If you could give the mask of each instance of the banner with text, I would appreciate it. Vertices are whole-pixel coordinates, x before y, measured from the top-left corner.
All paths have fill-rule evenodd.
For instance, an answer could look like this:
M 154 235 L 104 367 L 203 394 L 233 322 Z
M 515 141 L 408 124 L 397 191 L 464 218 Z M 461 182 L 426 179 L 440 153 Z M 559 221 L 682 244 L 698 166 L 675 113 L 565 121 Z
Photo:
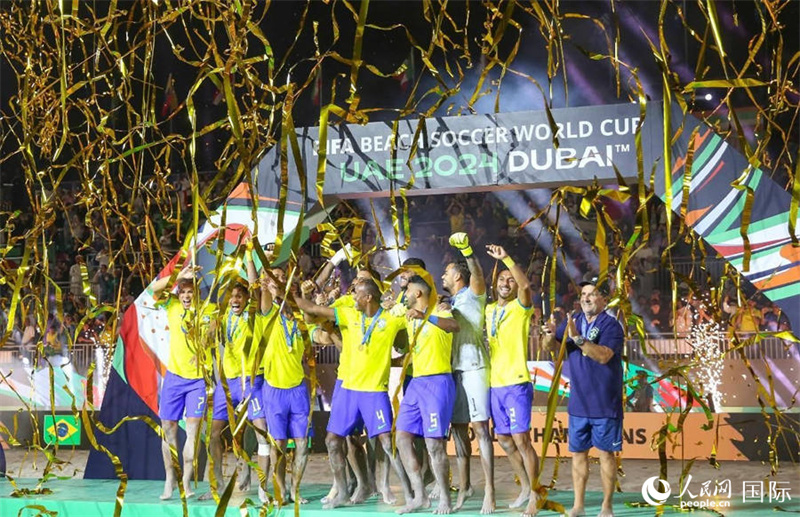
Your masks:
M 550 110 L 552 123 L 544 111 L 538 111 L 398 121 L 396 133 L 391 122 L 376 122 L 363 125 L 329 126 L 325 144 L 325 194 L 348 197 L 371 193 L 384 194 L 392 188 L 402 188 L 442 190 L 473 188 L 484 190 L 530 184 L 541 186 L 588 182 L 596 178 L 601 182 L 616 182 L 614 167 L 627 179 L 635 179 L 637 175 L 635 136 L 640 120 L 639 107 L 635 103 Z M 298 166 L 290 152 L 288 158 L 289 191 L 297 194 L 299 182 L 297 171 L 305 171 L 312 186 L 320 154 L 319 127 L 297 129 L 302 164 Z M 651 103 L 642 126 L 644 164 L 661 163 L 656 157 L 661 150 L 661 103 Z M 259 164 L 259 183 L 281 181 L 279 151 L 273 148 Z M 312 187 L 308 197 L 314 198 Z

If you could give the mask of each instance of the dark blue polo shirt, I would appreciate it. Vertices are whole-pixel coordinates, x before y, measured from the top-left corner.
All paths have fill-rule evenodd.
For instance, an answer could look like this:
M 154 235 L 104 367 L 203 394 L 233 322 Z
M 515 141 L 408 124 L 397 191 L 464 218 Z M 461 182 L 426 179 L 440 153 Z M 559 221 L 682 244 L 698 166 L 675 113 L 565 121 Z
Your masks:
M 615 354 L 605 366 L 583 355 L 581 350 L 568 338 L 567 343 L 567 365 L 569 370 L 570 388 L 568 411 L 570 415 L 589 418 L 622 418 L 623 412 L 622 398 L 623 384 L 622 354 L 624 339 L 624 332 L 619 322 L 606 312 L 601 312 L 590 326 L 582 312 L 575 317 L 576 328 L 586 340 L 610 348 Z M 566 330 L 566 319 L 556 331 L 555 337 L 560 343 Z

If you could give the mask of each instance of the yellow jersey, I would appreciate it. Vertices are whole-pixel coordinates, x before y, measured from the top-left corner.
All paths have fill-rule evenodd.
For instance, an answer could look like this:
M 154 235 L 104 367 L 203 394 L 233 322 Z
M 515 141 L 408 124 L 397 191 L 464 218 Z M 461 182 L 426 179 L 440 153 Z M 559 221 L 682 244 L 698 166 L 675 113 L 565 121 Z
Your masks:
M 345 294 L 336 299 L 329 307 L 336 309 L 341 307 L 354 308 L 355 304 L 355 301 L 352 294 Z M 346 358 L 342 350 L 339 357 L 339 365 L 337 371 L 337 379 L 344 381 L 346 377 L 348 368 L 346 362 L 345 363 Z
M 414 376 L 418 377 L 448 373 L 452 373 L 451 360 L 453 334 L 446 332 L 437 326 L 429 322 L 422 324 L 423 320 L 412 319 L 414 320 L 406 320 L 406 325 L 411 351 L 413 355 Z M 434 310 L 431 315 L 443 318 L 452 318 L 451 312 Z
M 186 310 L 177 297 L 171 295 L 166 303 L 167 318 L 170 341 L 169 357 L 167 365 L 167 370 L 185 379 L 198 379 L 203 377 L 203 366 L 210 369 L 211 359 L 207 348 L 200 346 L 202 334 L 206 332 L 211 321 L 213 313 L 216 308 L 215 304 L 208 304 L 202 315 L 196 318 L 194 308 Z M 196 324 L 200 328 L 192 328 Z
M 330 304 L 331 308 L 345 307 L 349 307 L 351 308 L 355 307 L 355 301 L 352 294 L 345 294 L 334 300 L 334 302 Z
M 521 305 L 518 298 L 501 307 L 495 302 L 485 306 L 485 327 L 487 332 L 490 352 L 490 387 L 500 387 L 513 385 L 531 381 L 530 375 L 527 364 L 527 351 L 530 328 L 530 320 L 533 313 L 533 306 L 527 308 Z
M 258 344 L 253 338 L 253 332 L 259 318 L 258 314 L 249 314 L 247 306 L 242 314 L 237 317 L 230 309 L 225 316 L 222 327 L 222 336 L 224 347 L 222 363 L 223 370 L 226 378 L 235 378 L 243 375 L 248 376 L 252 374 Z M 257 374 L 262 373 L 264 368 L 260 368 Z
M 388 391 L 389 376 L 393 343 L 398 332 L 405 329 L 405 319 L 393 316 L 381 308 L 373 317 L 369 317 L 354 308 L 344 307 L 336 307 L 335 312 L 335 319 L 342 333 L 343 347 L 340 362 L 340 377 L 345 388 L 359 391 L 370 392 Z M 346 375 L 342 377 L 341 370 L 342 365 L 347 366 Z
M 299 327 L 299 321 L 293 318 L 287 318 L 277 307 L 273 307 L 267 316 L 272 321 L 271 332 L 265 335 L 267 345 L 263 362 L 266 382 L 274 388 L 287 389 L 295 387 L 301 384 L 305 376 L 303 365 L 303 359 L 306 348 L 306 344 Z

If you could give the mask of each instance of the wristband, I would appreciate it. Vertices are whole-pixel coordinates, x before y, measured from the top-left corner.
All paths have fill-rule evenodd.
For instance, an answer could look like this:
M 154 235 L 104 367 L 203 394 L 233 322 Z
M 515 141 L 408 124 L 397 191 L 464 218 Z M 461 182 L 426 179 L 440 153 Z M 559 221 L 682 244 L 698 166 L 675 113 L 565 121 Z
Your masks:
M 509 256 L 506 257 L 502 259 L 502 261 L 505 266 L 509 269 L 511 269 L 515 264 L 514 260 Z
M 434 325 L 437 325 L 439 320 L 438 316 L 432 315 L 428 318 L 428 320 L 429 322 Z
M 460 249 L 460 251 L 464 257 L 464 258 L 468 258 L 473 255 L 473 251 L 471 247 L 471 246 L 468 245 L 467 247 Z

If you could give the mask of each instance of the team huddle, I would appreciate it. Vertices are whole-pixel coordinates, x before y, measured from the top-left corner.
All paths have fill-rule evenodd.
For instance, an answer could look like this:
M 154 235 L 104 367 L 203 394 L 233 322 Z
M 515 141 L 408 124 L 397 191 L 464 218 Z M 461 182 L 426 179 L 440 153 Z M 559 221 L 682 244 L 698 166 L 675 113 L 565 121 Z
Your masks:
M 163 458 L 167 474 L 163 499 L 170 498 L 176 487 L 190 497 L 195 440 L 207 408 L 212 413 L 209 447 L 211 492 L 204 499 L 223 492 L 222 431 L 246 414 L 256 431 L 260 499 L 269 498 L 266 474 L 273 464 L 276 500 L 304 502 L 299 485 L 308 459 L 310 400 L 304 364 L 311 351 L 310 342 L 335 346 L 341 351 L 325 440 L 334 482 L 323 502 L 324 509 L 359 503 L 378 492 L 390 504 L 396 503 L 388 482 L 390 467 L 400 479 L 405 503 L 396 513 L 408 513 L 431 507 L 431 499 L 438 500 L 434 514 L 448 514 L 460 509 L 473 492 L 470 476 L 470 425 L 477 441 L 484 478 L 483 515 L 495 512 L 494 453 L 491 426 L 520 483 L 520 494 L 507 505 L 531 516 L 538 512 L 538 459 L 530 438 L 533 391 L 527 360 L 533 301 L 526 273 L 499 245 L 486 245 L 486 253 L 506 266 L 496 277 L 496 300 L 488 304 L 484 273 L 465 233 L 455 233 L 449 242 L 464 258 L 447 265 L 440 284 L 449 297 L 439 297 L 422 259 L 408 258 L 399 271 L 400 294 L 382 293 L 380 279 L 367 269 L 359 270 L 350 292 L 331 300 L 321 292 L 336 266 L 347 256 L 348 248 L 340 249 L 316 277 L 297 286 L 281 268 L 267 266 L 260 276 L 248 252 L 244 254 L 248 282 L 236 282 L 230 289 L 220 326 L 221 344 L 213 367 L 200 363 L 214 360 L 197 346 L 199 333 L 214 332 L 215 318 L 197 313 L 193 298 L 195 268 L 186 267 L 177 274 L 177 294 L 165 298 L 170 335 L 170 355 L 161 393 L 159 414 L 164 432 Z M 622 328 L 614 317 L 604 312 L 608 291 L 594 280 L 581 283 L 581 312 L 557 325 L 552 318 L 542 325 L 543 346 L 558 355 L 561 346 L 571 369 L 569 444 L 573 457 L 575 500 L 570 516 L 582 515 L 590 447 L 599 449 L 604 498 L 600 515 L 610 516 L 616 472 L 615 452 L 622 449 Z M 404 366 L 403 399 L 394 415 L 389 391 L 391 366 Z M 445 444 L 451 435 L 455 444 L 458 492 L 454 505 L 450 496 L 450 465 Z M 176 480 L 177 422 L 185 417 L 187 438 L 183 453 L 181 484 Z M 289 438 L 295 441 L 291 491 L 286 485 L 286 451 Z M 215 371 L 216 382 L 209 409 L 206 402 L 207 371 Z M 171 280 L 165 277 L 152 285 L 153 296 L 160 299 Z M 374 452 L 366 458 L 363 434 Z M 425 486 L 432 477 L 435 486 L 429 495 Z

